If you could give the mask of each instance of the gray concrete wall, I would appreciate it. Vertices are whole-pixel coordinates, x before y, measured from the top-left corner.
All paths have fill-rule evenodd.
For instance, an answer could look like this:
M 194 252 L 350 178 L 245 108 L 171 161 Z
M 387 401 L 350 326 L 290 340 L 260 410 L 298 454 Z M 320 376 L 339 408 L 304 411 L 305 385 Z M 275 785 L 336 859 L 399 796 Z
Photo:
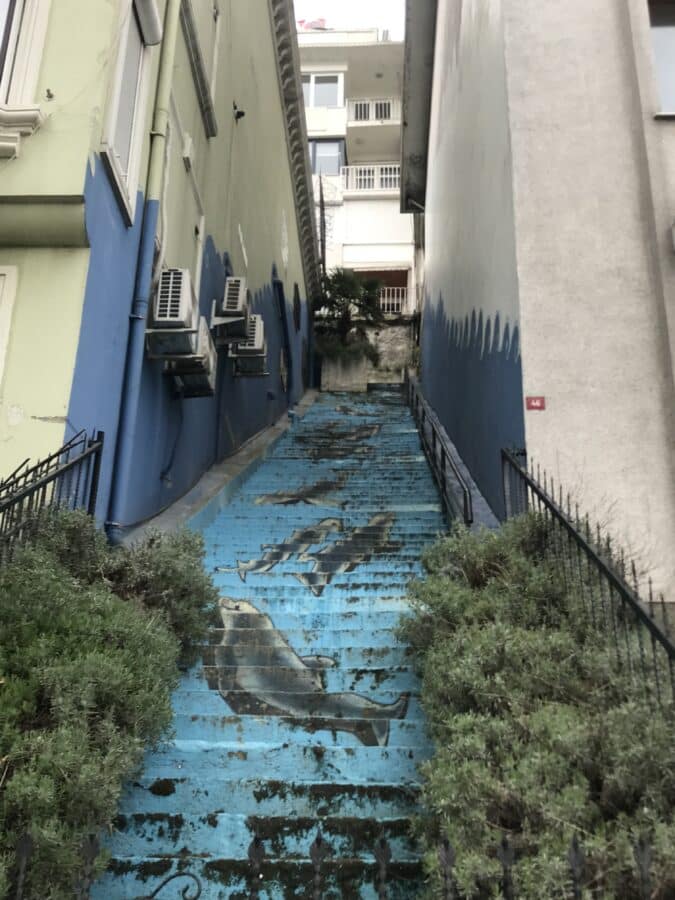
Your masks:
M 522 341 L 524 394 L 546 396 L 545 412 L 526 412 L 526 435 L 529 454 L 570 490 L 593 516 L 605 522 L 675 596 L 674 402 L 672 360 L 673 335 L 667 326 L 674 310 L 674 258 L 668 230 L 675 214 L 675 123 L 654 121 L 655 99 L 647 5 L 643 0 L 543 0 L 505 0 L 505 47 L 512 149 Z
M 426 203 L 426 295 L 422 332 L 422 388 L 495 512 L 503 511 L 499 450 L 504 446 L 523 445 L 523 423 L 518 324 L 518 292 L 511 169 L 511 155 L 504 48 L 502 0 L 439 0 L 438 9 Z
M 367 329 L 370 342 L 377 348 L 380 354 L 380 361 L 377 367 L 365 358 L 353 360 L 335 359 L 324 359 L 322 363 L 321 389 L 325 391 L 365 391 L 368 384 L 389 383 L 403 383 L 405 369 L 412 363 L 412 324 L 405 324 L 385 326 L 379 329 Z

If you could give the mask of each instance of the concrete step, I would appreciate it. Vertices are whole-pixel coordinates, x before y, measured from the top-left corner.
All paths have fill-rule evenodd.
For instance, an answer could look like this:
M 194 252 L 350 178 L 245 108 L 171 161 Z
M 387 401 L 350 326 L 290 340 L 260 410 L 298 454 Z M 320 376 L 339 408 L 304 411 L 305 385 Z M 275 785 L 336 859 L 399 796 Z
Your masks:
M 203 715 L 228 716 L 237 714 L 223 698 L 217 690 L 209 689 L 206 681 L 202 681 L 201 686 L 191 685 L 185 689 L 181 688 L 173 694 L 172 707 L 176 715 Z M 417 696 L 413 694 L 408 697 L 407 711 L 404 722 L 423 722 L 425 717 Z M 386 704 L 396 703 L 400 696 L 399 692 L 383 692 L 378 695 L 378 702 Z
M 255 835 L 267 843 L 274 858 L 286 861 L 309 861 L 309 851 L 320 823 L 322 835 L 337 857 L 368 860 L 372 859 L 372 850 L 382 834 L 389 841 L 394 861 L 417 861 L 417 846 L 409 835 L 410 825 L 407 818 L 377 820 L 369 818 L 325 818 L 319 821 L 313 818 L 232 815 L 225 812 L 196 816 L 187 814 L 139 813 L 117 816 L 112 841 L 117 858 L 145 853 L 155 856 L 183 856 L 185 849 L 203 856 L 219 856 L 225 851 L 228 860 L 248 860 L 248 849 Z
M 257 778 L 251 780 L 234 782 L 224 773 L 214 773 L 207 783 L 186 774 L 179 778 L 150 780 L 146 775 L 126 787 L 122 805 L 127 814 L 150 812 L 178 813 L 196 815 L 227 811 L 232 814 L 267 816 L 286 815 L 319 819 L 327 816 L 368 817 L 377 819 L 410 816 L 419 811 L 417 790 L 413 787 L 403 787 L 389 783 L 362 785 L 339 783 L 288 781 L 273 781 Z
M 217 772 L 224 770 L 233 781 L 246 780 L 253 773 L 264 773 L 268 780 L 292 780 L 302 771 L 308 780 L 361 784 L 381 783 L 385 780 L 404 785 L 419 784 L 419 765 L 430 757 L 430 748 L 418 749 L 374 746 L 346 747 L 328 747 L 321 745 L 251 744 L 244 750 L 238 743 L 214 743 L 195 741 L 175 741 L 161 746 L 146 758 L 144 776 L 152 779 L 181 777 L 182 772 L 208 780 Z
M 237 861 L 219 857 L 205 858 L 185 854 L 178 859 L 152 856 L 117 858 L 111 860 L 110 871 L 95 885 L 91 895 L 92 900 L 127 900 L 150 897 L 167 877 L 182 872 L 184 877 L 170 885 L 177 891 L 172 896 L 195 897 L 195 886 L 187 874 L 197 875 L 201 883 L 200 900 L 248 900 L 251 896 L 251 872 L 246 860 Z M 329 858 L 322 866 L 321 893 L 322 900 L 378 900 L 377 882 L 378 868 L 375 860 Z M 271 859 L 263 864 L 260 877 L 256 884 L 259 900 L 288 900 L 311 897 L 315 886 L 315 869 L 309 861 L 296 860 L 291 862 Z M 388 900 L 411 900 L 422 895 L 423 879 L 420 863 L 415 862 L 400 862 L 390 865 L 387 894 Z M 188 893 L 178 895 L 180 889 L 187 889 Z

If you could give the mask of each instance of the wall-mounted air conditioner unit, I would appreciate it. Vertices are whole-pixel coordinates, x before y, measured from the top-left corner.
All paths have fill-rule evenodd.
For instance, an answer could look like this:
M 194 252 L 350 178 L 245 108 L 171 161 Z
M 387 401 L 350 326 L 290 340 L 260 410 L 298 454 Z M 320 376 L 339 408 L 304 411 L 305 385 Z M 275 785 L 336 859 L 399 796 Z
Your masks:
M 153 304 L 152 314 L 153 326 L 146 331 L 146 342 L 148 357 L 152 359 L 167 359 L 197 352 L 198 311 L 191 284 L 190 272 L 186 269 L 167 269 L 162 272 Z
M 171 328 L 192 328 L 194 324 L 194 310 L 196 306 L 192 289 L 189 269 L 166 269 L 161 274 L 157 292 L 154 299 L 153 314 L 153 326 L 158 329 Z
M 205 317 L 201 317 L 199 321 L 197 348 L 196 353 L 167 361 L 165 370 L 166 374 L 179 378 L 183 389 L 183 396 L 187 398 L 210 396 L 215 393 L 217 370 L 217 352 Z
M 224 295 L 216 314 L 223 317 L 241 317 L 246 315 L 248 307 L 247 284 L 246 279 L 242 277 L 226 277 Z
M 266 375 L 267 351 L 264 330 L 264 323 L 262 317 L 258 315 L 251 315 L 248 317 L 247 334 L 246 339 L 233 344 L 230 348 L 229 356 L 235 360 L 235 374 L 244 375 Z
M 249 297 L 246 287 L 246 279 L 237 277 L 227 277 L 225 287 L 224 294 L 221 300 L 214 301 L 211 320 L 211 327 L 217 347 L 222 348 L 238 339 L 246 338 L 248 326 Z

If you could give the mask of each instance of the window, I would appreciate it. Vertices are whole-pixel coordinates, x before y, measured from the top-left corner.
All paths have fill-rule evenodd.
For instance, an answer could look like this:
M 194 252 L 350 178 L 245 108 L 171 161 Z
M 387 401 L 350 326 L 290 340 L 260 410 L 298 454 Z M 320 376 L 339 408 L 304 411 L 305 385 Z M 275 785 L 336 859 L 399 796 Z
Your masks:
M 337 107 L 339 92 L 338 76 L 315 76 L 314 91 L 314 106 L 319 107 Z
M 309 142 L 310 146 L 310 156 L 313 174 L 320 175 L 335 176 L 340 174 L 340 170 L 344 163 L 344 141 L 340 140 L 336 141 L 321 141 L 313 140 Z
M 12 27 L 16 22 L 18 18 L 17 14 L 17 5 L 16 0 L 0 0 L 0 84 L 5 83 L 5 71 L 9 72 L 12 66 L 16 39 L 15 33 L 17 29 Z
M 344 106 L 344 78 L 343 74 L 304 73 L 302 77 L 303 93 L 306 107 L 340 108 Z
M 145 115 L 147 87 L 148 47 L 151 39 L 156 44 L 162 36 L 154 30 L 150 35 L 151 24 L 159 20 L 148 12 L 154 5 L 154 0 L 130 0 L 124 7 L 124 18 L 121 26 L 119 50 L 102 141 L 102 155 L 107 164 L 115 188 L 128 224 L 133 222 L 140 163 L 142 127 Z
M 664 0 L 654 0 L 650 5 L 651 32 L 656 74 L 659 92 L 661 110 L 665 112 L 675 112 L 675 3 Z

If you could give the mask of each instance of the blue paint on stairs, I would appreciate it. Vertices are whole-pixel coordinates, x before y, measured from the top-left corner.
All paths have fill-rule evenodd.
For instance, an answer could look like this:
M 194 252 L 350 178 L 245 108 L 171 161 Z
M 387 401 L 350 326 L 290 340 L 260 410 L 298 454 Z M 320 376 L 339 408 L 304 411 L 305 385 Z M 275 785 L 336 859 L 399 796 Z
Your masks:
M 430 743 L 418 697 L 419 686 L 407 649 L 397 641 L 396 625 L 407 610 L 406 585 L 420 570 L 419 553 L 444 527 L 438 497 L 411 418 L 398 393 L 378 392 L 366 395 L 323 395 L 275 446 L 269 457 L 224 507 L 197 517 L 207 545 L 206 563 L 219 587 L 222 627 L 213 630 L 200 662 L 184 677 L 173 699 L 175 737 L 147 754 L 142 774 L 125 789 L 116 831 L 108 841 L 112 865 L 91 893 L 93 900 L 147 897 L 169 874 L 194 872 L 203 882 L 202 900 L 249 897 L 247 851 L 256 832 L 264 840 L 267 856 L 259 897 L 274 900 L 308 896 L 314 879 L 309 850 L 319 825 L 335 856 L 325 864 L 324 898 L 376 898 L 374 846 L 383 832 L 392 848 L 390 900 L 418 896 L 421 869 L 408 818 L 417 810 L 418 765 L 430 755 Z M 176 881 L 160 897 L 180 897 L 185 884 Z

